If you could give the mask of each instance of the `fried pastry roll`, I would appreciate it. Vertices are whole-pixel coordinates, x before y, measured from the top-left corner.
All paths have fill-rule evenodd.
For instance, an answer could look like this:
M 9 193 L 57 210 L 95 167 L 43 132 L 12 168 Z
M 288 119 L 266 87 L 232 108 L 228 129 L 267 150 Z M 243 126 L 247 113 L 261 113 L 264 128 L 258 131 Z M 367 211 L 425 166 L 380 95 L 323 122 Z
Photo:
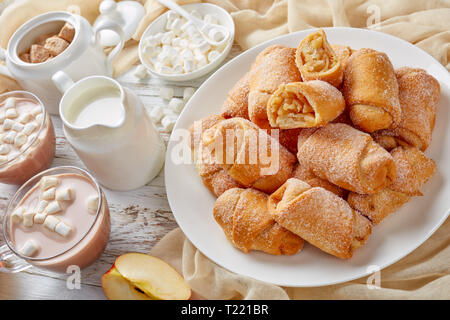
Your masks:
M 412 146 L 416 147 L 422 151 L 426 150 L 431 142 L 432 132 L 434 128 L 436 113 L 436 108 L 440 93 L 440 86 L 437 80 L 422 69 L 415 69 L 407 67 L 403 67 L 395 70 L 399 88 L 399 98 L 402 111 L 402 117 L 400 123 L 396 128 L 374 132 L 374 139 L 389 151 L 398 146 Z
M 270 196 L 268 201 L 269 210 L 275 220 L 283 227 L 297 235 L 313 245 L 326 252 L 342 259 L 347 259 L 351 258 L 355 250 L 363 245 L 367 240 L 371 233 L 371 225 L 370 221 L 351 208 L 346 201 L 332 193 L 320 187 L 312 187 L 308 184 L 298 179 L 289 179 L 286 183 Z
M 307 129 L 301 131 L 299 136 L 297 157 L 300 165 L 311 171 L 316 176 L 326 180 L 345 189 L 358 193 L 367 194 L 375 193 L 392 183 L 396 176 L 395 165 L 392 156 L 384 149 L 372 140 L 370 135 L 360 131 L 352 127 L 342 123 L 331 123 L 324 127 Z
M 249 84 L 250 74 L 248 71 L 234 86 L 228 93 L 227 98 L 222 107 L 222 116 L 225 118 L 241 117 L 242 118 L 248 119 L 248 104 Z
M 375 131 L 395 127 L 400 123 L 401 117 L 401 107 L 400 107 L 398 86 L 393 67 L 388 57 L 385 53 L 380 52 L 370 49 L 360 49 L 352 54 L 347 61 L 344 73 L 343 94 L 350 112 L 350 117 L 355 126 L 364 131 L 371 133 Z
M 205 186 L 217 197 L 227 190 L 232 188 L 241 187 L 241 185 L 237 182 L 218 164 L 213 162 L 211 163 L 208 162 L 207 154 L 203 148 L 199 148 L 202 133 L 220 121 L 224 120 L 223 116 L 215 115 L 211 115 L 201 120 L 198 132 L 195 131 L 196 128 L 194 124 L 189 128 L 190 134 L 190 145 L 195 157 L 199 157 L 199 161 L 195 161 L 195 167 Z
M 235 248 L 247 253 L 254 249 L 275 255 L 292 255 L 298 252 L 302 249 L 304 242 L 301 238 L 282 227 L 274 221 L 268 210 L 267 203 L 268 195 L 253 189 L 247 189 L 235 188 L 229 190 L 224 193 L 216 200 L 213 210 L 214 217 L 217 222 L 222 228 L 227 238 Z
M 377 193 L 369 195 L 363 195 L 354 193 L 350 193 L 348 197 L 348 202 L 351 207 L 359 211 L 370 219 L 374 224 L 378 224 L 387 216 L 409 201 L 412 196 L 418 196 L 422 195 L 420 189 L 433 174 L 436 168 L 435 162 L 431 159 L 427 158 L 420 150 L 414 147 L 398 147 L 390 152 L 395 162 L 397 169 L 397 176 L 394 183 Z
M 203 133 L 202 140 L 203 149 L 207 150 L 209 157 L 213 158 L 213 162 L 219 164 L 237 182 L 246 187 L 252 187 L 265 192 L 270 193 L 274 191 L 290 177 L 296 162 L 295 156 L 282 146 L 280 145 L 278 141 L 267 134 L 265 130 L 259 129 L 254 123 L 242 118 L 233 118 L 221 121 Z
M 328 42 L 324 31 L 321 29 L 316 32 L 310 34 L 302 40 L 296 51 L 296 62 L 301 74 L 303 81 L 314 80 L 320 80 L 325 81 L 336 87 L 337 87 L 342 83 L 343 77 L 343 67 L 338 57 Z
M 273 45 L 262 51 L 257 57 L 250 70 L 249 81 L 248 109 L 249 119 L 261 128 L 269 129 L 270 125 L 267 116 L 267 103 L 273 92 L 275 92 L 280 84 L 301 81 L 300 73 L 295 63 L 295 49 L 286 47 L 279 45 Z
M 346 63 L 348 59 L 351 55 L 353 53 L 353 49 L 352 51 L 351 47 L 339 44 L 332 44 L 331 46 L 336 55 L 340 61 L 343 69 L 344 70 Z
M 345 110 L 345 101 L 340 91 L 333 86 L 326 82 L 318 80 L 312 80 L 312 81 L 281 84 L 269 99 L 267 106 L 267 113 L 270 125 L 276 127 L 283 129 L 301 128 L 316 127 L 323 126 L 337 118 Z

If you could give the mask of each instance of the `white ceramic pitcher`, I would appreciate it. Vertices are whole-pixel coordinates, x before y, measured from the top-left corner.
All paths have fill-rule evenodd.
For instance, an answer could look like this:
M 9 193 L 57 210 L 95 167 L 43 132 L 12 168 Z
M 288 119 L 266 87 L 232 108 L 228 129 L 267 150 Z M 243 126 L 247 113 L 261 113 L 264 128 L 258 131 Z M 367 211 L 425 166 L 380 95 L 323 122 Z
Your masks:
M 59 110 L 64 126 L 64 133 L 67 139 L 80 158 L 89 170 L 98 180 L 105 187 L 115 190 L 131 190 L 146 184 L 158 174 L 164 162 L 165 145 L 149 117 L 140 99 L 131 91 L 121 86 L 117 81 L 105 76 L 91 76 L 74 83 L 66 73 L 59 71 L 53 77 L 54 83 L 64 94 L 61 100 Z M 120 114 L 115 123 L 91 123 L 86 126 L 81 126 L 73 120 L 73 112 L 78 112 L 82 101 L 100 101 L 102 92 L 106 91 L 115 93 L 120 99 L 121 105 Z M 107 111 L 110 104 L 106 104 L 102 108 Z M 106 119 L 109 114 L 105 114 Z
M 51 81 L 51 76 L 61 69 L 76 81 L 90 75 L 112 75 L 112 62 L 123 47 L 123 33 L 121 27 L 112 20 L 104 20 L 97 24 L 94 30 L 86 19 L 78 15 L 61 11 L 56 11 L 40 15 L 26 22 L 14 33 L 9 42 L 6 50 L 0 48 L 0 59 L 6 61 L 6 68 L 0 65 L 0 72 L 17 80 L 24 89 L 37 95 L 43 102 L 47 110 L 52 114 L 58 114 L 58 107 L 61 94 Z M 70 23 L 75 29 L 75 35 L 73 41 L 64 51 L 54 58 L 42 63 L 26 63 L 19 58 L 19 54 L 27 50 L 38 36 L 51 33 L 57 33 L 66 22 Z M 102 30 L 109 30 L 118 34 L 121 40 L 107 57 L 100 44 L 99 35 Z

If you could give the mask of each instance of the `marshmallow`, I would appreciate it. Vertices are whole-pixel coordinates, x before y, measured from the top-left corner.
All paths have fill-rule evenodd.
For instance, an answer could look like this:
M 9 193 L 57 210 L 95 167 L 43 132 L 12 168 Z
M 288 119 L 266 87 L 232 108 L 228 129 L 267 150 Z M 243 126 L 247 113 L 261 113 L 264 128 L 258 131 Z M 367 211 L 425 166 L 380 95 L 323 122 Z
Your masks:
M 180 47 L 181 45 L 180 46 L 182 39 L 178 37 L 176 37 L 172 39 L 171 45 L 175 47 Z
M 220 24 L 216 16 L 211 14 L 205 14 L 205 15 L 203 19 L 204 22 L 208 24 Z
M 183 100 L 186 102 L 192 97 L 195 92 L 195 89 L 191 87 L 186 87 L 183 92 Z
M 169 101 L 168 108 L 170 109 L 176 113 L 179 114 L 182 110 L 184 106 L 184 101 L 181 99 L 177 98 L 173 98 Z
M 170 25 L 169 29 L 175 32 L 180 31 L 185 22 L 184 19 L 178 18 L 176 18 Z
M 194 69 L 195 65 L 195 61 L 192 59 L 185 59 L 184 62 L 184 71 L 187 73 L 192 72 Z
M 185 39 L 181 39 L 179 45 L 180 47 L 184 48 L 188 48 L 189 46 L 189 40 Z
M 197 68 L 200 68 L 206 65 L 207 65 L 207 61 L 205 56 L 203 55 L 198 55 L 195 57 L 195 61 Z
M 135 71 L 134 74 L 137 78 L 142 80 L 148 77 L 148 73 L 147 70 L 143 64 L 137 66 Z
M 99 198 L 96 194 L 96 196 L 92 196 L 87 199 L 87 204 L 88 212 L 94 214 L 96 213 L 98 208 L 99 202 Z
M 55 232 L 64 237 L 68 237 L 67 236 L 70 232 L 72 229 L 70 226 L 65 223 L 61 221 L 56 226 L 54 230 Z
M 180 17 L 180 15 L 174 11 L 173 10 L 169 10 L 171 11 L 168 11 L 167 15 L 167 19 L 171 21 L 172 21 Z
M 38 114 L 35 118 L 35 119 L 39 124 L 43 122 L 43 117 L 42 113 L 40 114 Z
M 3 142 L 10 144 L 13 144 L 17 134 L 15 131 L 10 131 L 9 133 L 4 136 L 3 137 Z
M 46 177 L 42 177 L 40 181 L 40 185 L 41 189 L 46 190 L 52 187 L 56 187 L 58 185 L 59 181 L 59 179 L 55 177 L 49 176 L 44 176 Z
M 184 72 L 184 67 L 180 64 L 175 65 L 172 69 L 172 73 L 175 74 L 183 74 Z
M 28 123 L 24 126 L 23 133 L 27 135 L 29 135 L 37 129 L 38 125 L 37 126 L 36 122 L 30 122 Z
M 17 251 L 22 255 L 27 257 L 31 257 L 33 256 L 40 250 L 40 246 L 39 245 L 35 240 L 31 239 L 30 239 L 25 242 L 25 244 Z
M 13 126 L 16 123 L 13 120 L 9 119 L 5 119 L 3 123 L 3 130 L 10 130 Z
M 194 55 L 191 49 L 187 48 L 183 49 L 180 53 L 181 57 L 184 59 L 193 59 L 194 57 Z
M 173 96 L 174 94 L 174 90 L 173 88 L 165 87 L 161 87 L 160 90 L 160 97 L 166 100 L 170 100 Z
M 58 201 L 51 201 L 47 206 L 45 212 L 46 213 L 50 215 L 60 212 L 62 209 Z
M 72 189 L 71 189 L 67 187 L 67 188 L 57 190 L 56 193 L 56 200 L 61 201 L 68 201 L 72 200 L 72 196 L 73 194 Z
M 15 108 L 11 108 L 11 109 L 6 110 L 5 114 L 6 118 L 8 118 L 12 119 L 17 117 L 18 115 L 17 110 Z
M 55 198 L 56 189 L 55 187 L 51 187 L 42 193 L 42 199 L 47 200 L 54 200 Z
M 34 107 L 31 111 L 31 114 L 35 117 L 39 114 L 43 113 L 42 112 L 42 108 L 39 106 Z
M 37 212 L 38 214 L 43 213 L 49 202 L 45 200 L 41 200 L 38 205 L 37 210 Z
M 190 13 L 191 15 L 199 19 L 203 19 L 202 18 L 201 14 L 197 11 L 196 10 L 192 10 Z
M 211 28 L 208 32 L 208 37 L 214 41 L 219 42 L 223 40 L 224 36 L 223 32 L 220 29 L 216 28 Z
M 217 50 L 211 50 L 208 54 L 208 61 L 211 62 L 215 60 L 220 54 Z
M 34 223 L 36 224 L 40 224 L 44 223 L 45 219 L 46 219 L 47 215 L 46 213 L 38 213 L 34 215 Z
M 7 98 L 4 103 L 5 110 L 6 109 L 15 108 L 16 104 L 16 100 L 13 98 Z
M 28 137 L 23 133 L 18 133 L 14 140 L 14 145 L 15 147 L 20 148 L 22 146 L 26 143 L 27 143 Z
M 45 218 L 44 225 L 48 230 L 55 231 L 56 226 L 60 221 L 61 220 L 53 216 L 48 216 Z
M 33 220 L 35 213 L 31 211 L 25 211 L 23 214 L 23 225 L 26 227 L 32 227 L 33 225 Z
M 169 31 L 165 33 L 164 33 L 162 38 L 161 41 L 164 45 L 165 44 L 169 45 L 171 42 L 174 36 L 175 36 L 173 31 Z
M 168 74 L 172 74 L 173 72 L 172 68 L 166 65 L 162 65 L 159 69 L 158 71 L 159 73 Z
M 25 113 L 21 115 L 18 120 L 20 123 L 25 124 L 29 122 L 31 120 L 32 116 L 30 113 Z
M 199 43 L 197 47 L 198 51 L 202 54 L 204 54 L 210 50 L 211 48 L 210 44 L 207 41 L 203 40 L 203 41 Z
M 9 153 L 10 152 L 10 148 L 9 146 L 5 144 L 1 144 L 0 147 L 0 155 L 4 155 Z
M 163 115 L 163 107 L 159 106 L 155 106 L 149 113 L 149 116 L 151 120 L 155 123 L 157 123 L 162 119 Z
M 163 127 L 164 131 L 171 131 L 176 123 L 177 119 L 174 118 L 170 116 L 166 116 L 161 120 L 161 124 Z
M 18 209 L 17 207 L 11 215 L 11 220 L 15 223 L 20 223 L 23 219 L 23 215 L 26 210 L 24 207 L 19 207 Z

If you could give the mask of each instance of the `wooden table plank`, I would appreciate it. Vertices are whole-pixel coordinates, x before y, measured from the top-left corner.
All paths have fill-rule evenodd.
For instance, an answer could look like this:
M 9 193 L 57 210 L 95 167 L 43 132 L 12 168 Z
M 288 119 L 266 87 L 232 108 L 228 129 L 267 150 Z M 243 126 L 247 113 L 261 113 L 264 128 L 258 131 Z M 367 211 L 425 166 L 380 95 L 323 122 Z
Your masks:
M 145 186 L 136 190 L 125 192 L 120 192 L 104 189 L 110 207 L 111 217 L 111 236 L 105 251 L 95 263 L 81 271 L 81 290 L 68 290 L 65 285 L 68 275 L 56 273 L 33 267 L 19 274 L 0 274 L 0 299 L 104 299 L 100 285 L 101 275 L 108 270 L 118 255 L 127 252 L 141 252 L 148 253 L 153 246 L 166 234 L 177 226 L 168 203 L 164 183 L 163 169 L 157 177 Z M 210 75 L 198 79 L 182 83 L 167 82 L 153 77 L 143 80 L 138 80 L 133 74 L 133 69 L 118 78 L 121 84 L 137 93 L 148 110 L 155 106 L 162 106 L 168 104 L 159 97 L 160 87 L 164 86 L 173 87 L 177 97 L 182 97 L 184 87 L 191 87 L 198 88 Z M 57 139 L 56 152 L 52 167 L 66 165 L 85 167 L 66 140 L 63 133 L 61 119 L 56 116 L 51 116 L 54 126 Z M 0 212 L 5 212 L 8 201 L 18 187 L 0 184 Z M 230 60 L 241 52 L 239 46 L 234 45 L 226 61 Z M 171 135 L 158 127 L 166 143 Z M 4 240 L 0 239 L 0 247 Z

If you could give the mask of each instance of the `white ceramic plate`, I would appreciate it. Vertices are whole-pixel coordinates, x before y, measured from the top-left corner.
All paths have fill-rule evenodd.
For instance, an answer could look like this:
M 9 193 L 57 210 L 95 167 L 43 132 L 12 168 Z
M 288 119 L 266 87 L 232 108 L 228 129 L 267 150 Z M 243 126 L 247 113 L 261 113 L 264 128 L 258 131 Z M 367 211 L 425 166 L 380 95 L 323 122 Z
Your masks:
M 373 272 L 374 265 L 382 269 L 394 263 L 421 245 L 448 217 L 450 205 L 450 114 L 448 109 L 450 105 L 450 77 L 446 69 L 424 51 L 398 38 L 382 33 L 360 29 L 344 28 L 325 28 L 330 43 L 345 44 L 355 48 L 369 47 L 387 53 L 395 67 L 406 66 L 419 67 L 425 69 L 441 83 L 441 97 L 437 112 L 437 119 L 431 146 L 425 153 L 436 161 L 438 169 L 435 175 L 422 189 L 424 196 L 414 198 L 399 211 L 385 219 L 380 225 L 374 227 L 373 232 L 366 245 L 357 251 L 350 260 L 342 260 L 331 256 L 306 243 L 301 252 L 293 256 L 274 256 L 258 252 L 245 254 L 233 247 L 227 240 L 222 230 L 213 218 L 212 211 L 215 198 L 202 183 L 193 165 L 184 164 L 178 165 L 172 161 L 172 155 L 178 142 L 176 131 L 172 136 L 166 157 L 165 176 L 168 199 L 177 222 L 191 242 L 205 255 L 213 261 L 231 271 L 273 284 L 296 287 L 321 286 L 339 283 L 362 277 Z M 278 44 L 294 47 L 312 30 L 305 30 L 274 39 L 249 50 L 232 60 L 211 76 L 199 89 L 187 104 L 174 129 L 188 128 L 194 121 L 211 114 L 219 113 L 227 93 L 238 80 L 244 75 L 259 52 L 269 45 Z

